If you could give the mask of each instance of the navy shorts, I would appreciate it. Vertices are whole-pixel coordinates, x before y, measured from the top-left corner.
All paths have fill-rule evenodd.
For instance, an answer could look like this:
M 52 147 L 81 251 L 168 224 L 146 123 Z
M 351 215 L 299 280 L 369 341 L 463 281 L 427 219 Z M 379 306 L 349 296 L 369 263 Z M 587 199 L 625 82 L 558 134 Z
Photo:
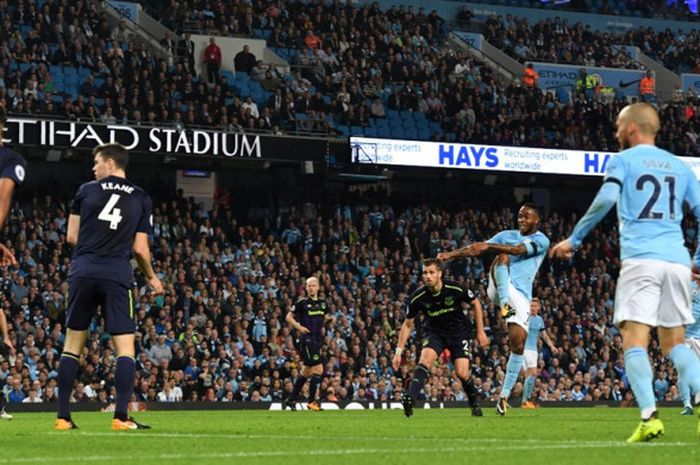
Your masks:
M 113 335 L 134 333 L 136 329 L 132 289 L 114 281 L 101 279 L 76 277 L 69 280 L 68 304 L 66 322 L 66 326 L 73 330 L 87 330 L 95 314 L 98 306 L 101 308 L 101 313 L 105 321 L 105 330 Z
M 301 356 L 303 360 L 303 364 L 308 367 L 314 366 L 322 363 L 321 352 L 322 344 L 321 342 L 309 341 L 300 340 L 299 345 L 299 349 Z
M 447 348 L 450 352 L 451 361 L 453 361 L 459 358 L 470 358 L 469 338 L 466 330 L 461 334 L 446 335 L 433 331 L 427 331 L 424 335 L 422 346 L 424 348 L 430 348 L 434 350 L 438 356 Z

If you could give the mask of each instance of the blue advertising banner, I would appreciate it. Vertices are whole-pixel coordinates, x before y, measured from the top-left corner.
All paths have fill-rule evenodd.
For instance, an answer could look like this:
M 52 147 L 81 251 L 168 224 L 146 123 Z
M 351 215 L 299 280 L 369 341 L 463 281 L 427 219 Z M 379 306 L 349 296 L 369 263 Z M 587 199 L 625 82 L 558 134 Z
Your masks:
M 585 69 L 588 74 L 596 76 L 600 86 L 615 88 L 615 96 L 639 96 L 639 82 L 646 73 L 641 70 L 626 70 L 610 68 L 582 67 L 571 65 L 561 65 L 545 63 L 534 63 L 534 67 L 539 75 L 538 85 L 542 90 L 555 89 L 561 100 L 566 93 L 574 91 L 581 69 Z
M 681 74 L 682 84 L 682 88 L 684 92 L 688 92 L 696 95 L 700 95 L 700 74 Z
M 454 33 L 469 46 L 478 50 L 482 49 L 483 36 L 480 34 L 459 31 Z
M 117 10 L 121 15 L 130 20 L 134 22 L 138 22 L 139 8 L 141 6 L 136 3 L 127 2 L 112 0 L 107 0 L 107 3 Z

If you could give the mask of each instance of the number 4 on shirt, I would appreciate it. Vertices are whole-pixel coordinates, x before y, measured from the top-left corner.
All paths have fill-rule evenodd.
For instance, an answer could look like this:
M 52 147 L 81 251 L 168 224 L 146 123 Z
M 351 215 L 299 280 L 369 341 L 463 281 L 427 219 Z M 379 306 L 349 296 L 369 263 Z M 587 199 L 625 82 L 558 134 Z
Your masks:
M 110 229 L 115 230 L 117 229 L 119 224 L 122 220 L 121 211 L 119 208 L 115 208 L 117 203 L 120 199 L 120 195 L 116 194 L 112 194 L 112 195 L 98 216 L 98 220 L 106 221 L 110 223 Z

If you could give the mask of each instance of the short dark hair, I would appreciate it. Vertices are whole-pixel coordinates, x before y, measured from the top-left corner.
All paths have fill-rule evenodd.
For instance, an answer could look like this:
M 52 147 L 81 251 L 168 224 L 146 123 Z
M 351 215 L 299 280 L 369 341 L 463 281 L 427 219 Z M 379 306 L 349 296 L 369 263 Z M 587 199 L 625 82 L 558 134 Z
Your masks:
M 99 155 L 104 158 L 113 160 L 116 166 L 126 171 L 129 161 L 129 155 L 127 149 L 122 145 L 118 143 L 109 143 L 95 147 L 92 152 L 93 156 Z
M 524 207 L 528 208 L 532 210 L 537 213 L 538 216 L 541 216 L 541 214 L 539 206 L 534 203 L 530 202 L 527 202 L 523 204 L 521 208 Z
M 428 266 L 434 265 L 435 266 L 439 269 L 441 269 L 441 265 L 439 261 L 435 258 L 429 258 L 422 260 L 422 267 L 424 268 Z

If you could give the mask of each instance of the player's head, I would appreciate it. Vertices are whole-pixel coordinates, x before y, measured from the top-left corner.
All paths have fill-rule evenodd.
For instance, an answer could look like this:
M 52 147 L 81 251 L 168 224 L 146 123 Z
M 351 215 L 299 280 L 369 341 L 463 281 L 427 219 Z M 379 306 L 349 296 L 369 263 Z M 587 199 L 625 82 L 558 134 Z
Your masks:
M 118 173 L 122 175 L 126 169 L 129 161 L 128 151 L 120 143 L 110 143 L 95 147 L 93 150 L 94 162 L 93 169 L 96 179 L 100 180 L 108 176 L 113 175 Z
M 439 262 L 436 259 L 431 258 L 423 260 L 422 265 L 422 273 L 425 283 L 428 287 L 433 288 L 437 286 L 441 282 L 442 276 L 442 270 Z
M 616 137 L 622 150 L 626 149 L 642 143 L 649 143 L 653 144 L 655 138 L 660 129 L 660 122 L 658 114 L 655 108 L 651 105 L 647 103 L 636 103 L 627 106 L 621 110 L 617 118 L 617 128 Z
M 519 231 L 524 235 L 529 235 L 534 233 L 540 220 L 540 214 L 538 206 L 533 203 L 524 203 L 521 207 L 518 213 L 518 223 Z
M 532 316 L 536 316 L 541 311 L 542 307 L 542 306 L 541 302 L 539 298 L 533 298 L 530 304 L 530 312 Z
M 315 298 L 318 296 L 319 288 L 319 279 L 313 276 L 307 279 L 305 284 L 306 292 L 310 298 Z

